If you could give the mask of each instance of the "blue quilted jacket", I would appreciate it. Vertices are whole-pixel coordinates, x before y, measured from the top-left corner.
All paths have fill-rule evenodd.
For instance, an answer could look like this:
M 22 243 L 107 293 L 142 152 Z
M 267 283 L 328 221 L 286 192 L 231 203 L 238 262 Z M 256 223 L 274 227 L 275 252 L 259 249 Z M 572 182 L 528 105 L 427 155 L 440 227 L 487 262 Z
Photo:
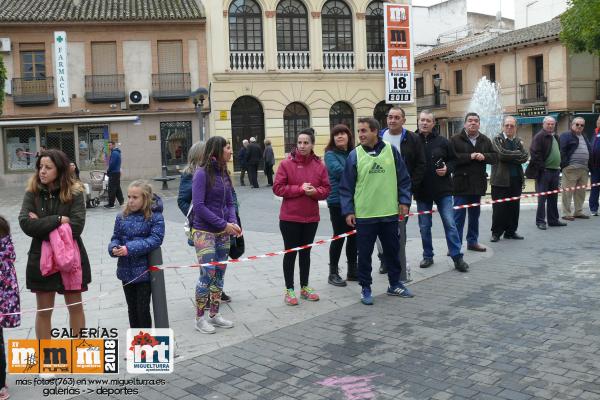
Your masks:
M 109 256 L 114 257 L 112 250 L 117 246 L 126 246 L 128 251 L 128 256 L 118 258 L 117 271 L 117 277 L 124 283 L 137 283 L 150 281 L 150 273 L 142 274 L 148 267 L 147 255 L 153 250 L 161 246 L 165 232 L 165 225 L 162 213 L 163 209 L 162 201 L 159 196 L 154 195 L 151 217 L 147 220 L 144 217 L 143 213 L 139 212 L 132 213 L 125 217 L 122 213 L 117 216 L 111 241 L 108 246 Z

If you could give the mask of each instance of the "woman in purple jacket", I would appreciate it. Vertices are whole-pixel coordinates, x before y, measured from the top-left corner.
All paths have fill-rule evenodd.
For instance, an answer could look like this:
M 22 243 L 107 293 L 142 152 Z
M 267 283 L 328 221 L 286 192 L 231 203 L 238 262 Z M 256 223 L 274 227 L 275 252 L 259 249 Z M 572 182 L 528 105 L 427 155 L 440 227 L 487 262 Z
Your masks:
M 238 225 L 232 194 L 232 184 L 227 166 L 227 162 L 231 159 L 232 151 L 230 143 L 223 138 L 215 135 L 207 141 L 199 167 L 194 174 L 192 185 L 192 201 L 194 213 L 192 228 L 192 234 L 199 264 L 203 263 L 227 260 L 228 256 L 231 235 L 236 236 L 241 235 L 241 229 Z M 233 323 L 223 318 L 219 313 L 219 308 L 224 282 L 226 264 L 200 267 L 200 275 L 196 288 L 196 301 L 197 313 L 195 327 L 198 331 L 208 334 L 215 333 L 215 327 L 226 328 L 233 328 Z M 209 308 L 209 313 L 205 316 L 205 308 Z

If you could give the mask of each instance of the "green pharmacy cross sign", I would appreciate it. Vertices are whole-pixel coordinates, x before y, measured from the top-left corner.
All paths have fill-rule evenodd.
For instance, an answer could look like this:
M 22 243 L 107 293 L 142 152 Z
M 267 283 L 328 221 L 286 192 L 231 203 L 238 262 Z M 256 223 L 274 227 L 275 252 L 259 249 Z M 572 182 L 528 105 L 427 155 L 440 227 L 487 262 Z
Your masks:
M 55 76 L 57 104 L 58 107 L 70 107 L 70 97 L 71 97 L 68 84 L 68 58 L 67 39 L 66 32 L 62 31 L 54 32 L 55 43 L 54 46 L 54 56 Z

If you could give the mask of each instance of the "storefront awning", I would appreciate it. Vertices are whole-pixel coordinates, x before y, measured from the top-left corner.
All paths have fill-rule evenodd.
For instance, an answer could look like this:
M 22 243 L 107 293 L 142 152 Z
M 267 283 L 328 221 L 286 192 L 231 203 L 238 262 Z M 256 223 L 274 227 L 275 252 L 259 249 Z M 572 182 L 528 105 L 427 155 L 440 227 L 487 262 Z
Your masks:
M 548 113 L 550 114 L 540 116 L 524 117 L 515 115 L 514 117 L 519 125 L 532 124 L 539 124 L 543 123 L 543 119 L 547 116 L 553 117 L 557 122 L 558 120 L 559 113 Z
M 93 117 L 79 117 L 67 118 L 45 119 L 35 119 L 17 120 L 13 119 L 9 120 L 0 120 L 0 127 L 10 127 L 23 126 L 44 125 L 69 124 L 93 124 L 98 123 L 121 122 L 139 122 L 140 117 L 136 115 L 130 115 L 126 116 L 115 116 Z

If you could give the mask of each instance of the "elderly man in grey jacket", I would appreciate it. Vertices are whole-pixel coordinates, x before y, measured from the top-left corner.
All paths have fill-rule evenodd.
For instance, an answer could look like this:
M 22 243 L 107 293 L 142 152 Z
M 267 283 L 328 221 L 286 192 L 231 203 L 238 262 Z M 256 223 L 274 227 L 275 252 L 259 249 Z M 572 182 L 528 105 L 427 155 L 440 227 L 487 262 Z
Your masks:
M 492 166 L 491 179 L 491 192 L 493 200 L 511 197 L 521 196 L 524 183 L 524 176 L 522 164 L 528 160 L 529 154 L 523 145 L 523 141 L 517 136 L 517 126 L 516 119 L 510 115 L 503 119 L 503 131 L 494 137 L 492 144 L 498 155 L 498 163 Z M 520 199 L 506 202 L 494 203 L 493 206 L 491 242 L 498 242 L 503 233 L 505 239 L 525 239 L 517 233 L 520 207 Z

